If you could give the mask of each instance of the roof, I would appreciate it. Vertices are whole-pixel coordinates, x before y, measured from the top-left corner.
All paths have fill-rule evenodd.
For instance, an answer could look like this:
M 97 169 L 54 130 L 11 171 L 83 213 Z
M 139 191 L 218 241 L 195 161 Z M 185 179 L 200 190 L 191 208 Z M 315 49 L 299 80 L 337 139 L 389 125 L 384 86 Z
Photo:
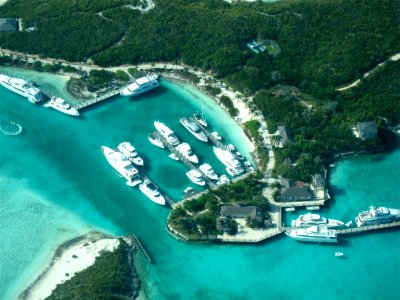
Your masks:
M 375 122 L 361 122 L 357 123 L 357 126 L 361 136 L 375 136 L 377 133 L 377 126 Z
M 248 216 L 253 217 L 261 217 L 261 210 L 256 206 L 222 206 L 220 210 L 220 215 L 223 216 L 228 216 L 235 217 L 244 218 Z
M 18 31 L 18 23 L 17 19 L 13 18 L 0 18 L 0 32 L 5 32 Z
M 293 186 L 295 187 L 283 188 L 281 191 L 281 197 L 286 198 L 311 198 L 314 196 L 313 195 L 309 190 L 307 187 L 303 186 L 299 187 L 300 186 Z
M 281 141 L 282 145 L 293 142 L 293 139 L 290 132 L 289 128 L 286 126 L 278 126 L 278 130 L 281 137 Z
M 281 178 L 280 181 L 281 186 L 285 188 L 287 188 L 292 187 L 296 185 L 296 183 L 294 179 L 291 179 Z

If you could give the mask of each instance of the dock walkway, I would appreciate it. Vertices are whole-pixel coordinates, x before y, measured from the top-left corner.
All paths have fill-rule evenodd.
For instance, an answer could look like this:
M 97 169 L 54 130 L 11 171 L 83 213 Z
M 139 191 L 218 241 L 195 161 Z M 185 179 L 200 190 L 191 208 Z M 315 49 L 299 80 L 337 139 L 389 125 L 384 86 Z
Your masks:
M 349 228 L 345 229 L 341 229 L 336 232 L 339 234 L 349 234 L 362 232 L 367 231 L 382 229 L 387 228 L 395 227 L 400 226 L 400 220 L 399 222 L 395 222 L 383 224 L 374 225 L 357 227 Z
M 270 200 L 271 204 L 282 208 L 293 207 L 313 206 L 322 206 L 325 204 L 325 200 L 320 200 L 302 201 L 284 202 L 278 202 L 274 200 L 271 198 Z
M 73 106 L 79 110 L 91 105 L 105 100 L 115 96 L 119 94 L 120 93 L 120 89 L 114 89 L 112 91 L 99 96 L 95 96 L 97 97 L 86 101 L 85 101 L 82 103 Z

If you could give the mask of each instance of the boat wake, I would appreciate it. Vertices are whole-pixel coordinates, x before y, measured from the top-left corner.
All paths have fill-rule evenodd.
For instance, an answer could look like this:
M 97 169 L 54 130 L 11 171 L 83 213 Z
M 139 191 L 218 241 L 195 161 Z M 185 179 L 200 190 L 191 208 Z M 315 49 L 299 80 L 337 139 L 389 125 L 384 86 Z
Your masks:
M 21 134 L 23 130 L 22 126 L 13 121 L 4 121 L 0 120 L 0 131 L 5 135 L 12 136 L 16 136 Z

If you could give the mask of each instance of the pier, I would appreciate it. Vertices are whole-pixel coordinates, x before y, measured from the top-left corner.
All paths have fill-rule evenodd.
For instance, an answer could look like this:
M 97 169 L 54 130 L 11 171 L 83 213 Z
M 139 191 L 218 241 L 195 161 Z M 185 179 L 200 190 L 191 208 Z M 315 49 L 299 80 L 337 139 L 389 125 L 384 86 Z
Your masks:
M 301 207 L 318 206 L 322 206 L 324 205 L 326 200 L 320 200 L 302 201 L 284 202 L 278 202 L 271 198 L 270 202 L 274 205 L 282 208 L 293 207 Z
M 99 95 L 95 98 L 91 99 L 79 104 L 73 106 L 79 110 L 91 105 L 105 100 L 115 96 L 119 94 L 120 93 L 120 89 L 114 89 L 112 91 L 99 96 Z
M 144 248 L 137 237 L 136 236 L 135 234 L 131 234 L 129 235 L 131 239 L 141 250 L 150 263 L 152 263 L 152 261 L 149 255 Z
M 341 229 L 336 232 L 339 234 L 350 234 L 363 232 L 368 231 L 376 230 L 380 229 L 396 227 L 400 226 L 400 221 L 396 222 L 389 223 L 373 225 L 357 227 L 344 229 Z
M 168 142 L 166 138 L 156 131 L 152 134 L 157 138 L 160 139 L 164 146 L 177 156 L 181 162 L 183 162 L 188 168 L 199 171 L 202 175 L 203 178 L 208 186 L 213 189 L 216 188 L 216 184 L 215 184 L 200 170 L 195 167 L 193 163 L 190 162 L 187 158 L 183 156 L 181 152 L 180 152 L 173 146 Z

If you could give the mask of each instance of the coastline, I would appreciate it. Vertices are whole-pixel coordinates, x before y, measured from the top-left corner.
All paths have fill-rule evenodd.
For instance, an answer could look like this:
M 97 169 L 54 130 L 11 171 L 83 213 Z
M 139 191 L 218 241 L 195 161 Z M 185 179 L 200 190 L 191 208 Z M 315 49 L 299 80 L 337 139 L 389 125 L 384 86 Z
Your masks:
M 76 237 L 61 244 L 56 250 L 52 258 L 49 262 L 47 266 L 44 266 L 38 277 L 26 288 L 22 291 L 18 297 L 18 299 L 24 300 L 35 299 L 44 299 L 49 296 L 56 285 L 61 283 L 71 278 L 74 274 L 83 270 L 93 264 L 95 259 L 99 255 L 101 251 L 106 250 L 111 251 L 117 247 L 119 243 L 118 239 L 109 235 L 99 232 L 93 231 L 83 235 Z

